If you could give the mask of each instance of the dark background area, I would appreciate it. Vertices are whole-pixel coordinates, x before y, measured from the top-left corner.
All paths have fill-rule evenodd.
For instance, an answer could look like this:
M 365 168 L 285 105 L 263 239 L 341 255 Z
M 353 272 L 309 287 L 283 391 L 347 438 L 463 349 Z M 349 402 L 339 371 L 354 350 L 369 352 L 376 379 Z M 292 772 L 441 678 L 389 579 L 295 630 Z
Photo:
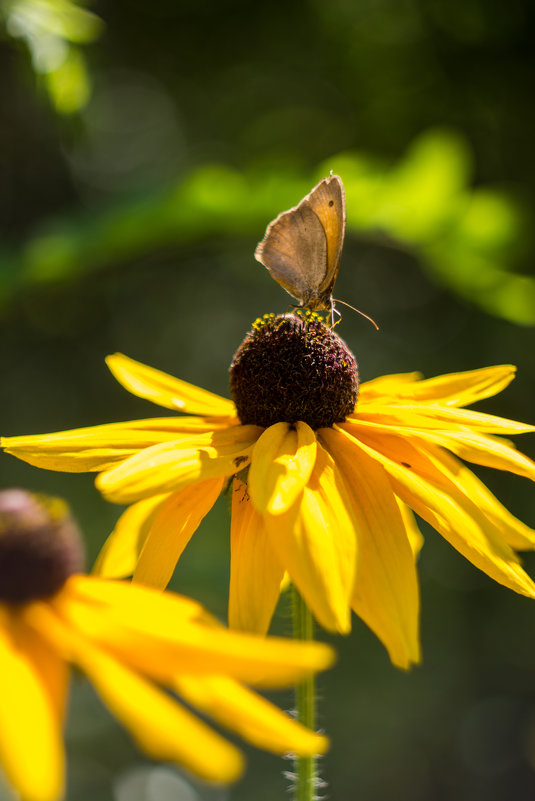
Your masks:
M 355 353 L 363 381 L 384 373 L 419 370 L 427 376 L 502 363 L 518 364 L 518 378 L 502 395 L 478 405 L 479 409 L 534 423 L 535 296 L 532 225 L 535 188 L 533 78 L 533 5 L 526 0 L 361 0 L 254 3 L 103 2 L 84 8 L 50 0 L 36 27 L 31 0 L 0 3 L 3 36 L 0 41 L 0 428 L 4 435 L 37 433 L 162 414 L 159 409 L 126 393 L 107 372 L 103 356 L 116 350 L 221 394 L 228 394 L 228 364 L 254 318 L 267 312 L 285 312 L 290 301 L 252 254 L 273 215 L 294 204 L 331 168 L 340 173 L 347 189 L 348 228 L 336 296 L 362 309 L 380 323 L 380 332 L 346 308 L 338 331 Z M 327 786 L 320 794 L 335 801 L 526 801 L 535 797 L 535 605 L 488 580 L 424 525 L 425 544 L 421 556 L 423 665 L 406 674 L 392 667 L 382 647 L 357 619 L 348 639 L 331 639 L 340 654 L 337 667 L 320 678 L 320 722 L 332 738 L 332 751 L 321 763 Z M 67 735 L 70 801 L 266 801 L 286 796 L 288 762 L 248 749 L 249 770 L 242 782 L 227 790 L 184 783 L 175 770 L 146 763 L 80 678 L 75 677 Z M 194 537 L 175 573 L 172 588 L 199 599 L 224 620 L 228 587 L 229 521 L 226 498 L 222 498 Z M 86 534 L 89 567 L 121 510 L 101 500 L 89 476 L 42 472 L 5 455 L 0 457 L 1 483 L 58 494 L 68 499 Z M 477 472 L 516 516 L 534 525 L 533 487 L 524 479 L 481 469 Z M 288 611 L 283 598 L 273 631 L 289 633 Z M 529 434 L 517 443 L 533 459 L 535 444 Z M 282 693 L 275 700 L 288 708 L 292 696 Z M 526 567 L 535 576 L 535 559 L 527 554 Z

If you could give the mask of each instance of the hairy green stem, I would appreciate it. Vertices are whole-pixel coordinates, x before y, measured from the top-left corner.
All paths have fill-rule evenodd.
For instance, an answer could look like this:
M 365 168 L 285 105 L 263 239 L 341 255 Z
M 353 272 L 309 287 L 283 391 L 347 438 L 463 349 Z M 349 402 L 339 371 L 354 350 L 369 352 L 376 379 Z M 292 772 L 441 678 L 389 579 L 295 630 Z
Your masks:
M 316 775 L 316 756 L 296 756 L 294 764 L 295 781 L 294 788 L 294 801 L 312 801 L 315 797 Z M 313 674 L 298 685 L 295 692 L 297 720 L 305 726 L 315 731 L 315 679 Z M 292 601 L 293 635 L 295 639 L 310 641 L 314 640 L 314 622 L 308 606 L 292 584 Z

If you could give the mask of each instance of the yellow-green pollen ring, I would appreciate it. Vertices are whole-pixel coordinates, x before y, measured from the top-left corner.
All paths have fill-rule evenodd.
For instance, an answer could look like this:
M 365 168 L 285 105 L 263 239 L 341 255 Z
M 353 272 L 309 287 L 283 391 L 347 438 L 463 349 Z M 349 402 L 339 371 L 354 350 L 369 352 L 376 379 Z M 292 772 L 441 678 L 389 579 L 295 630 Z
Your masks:
M 317 312 L 306 309 L 298 309 L 300 308 L 294 310 L 293 315 L 298 317 L 306 322 L 317 322 L 324 323 L 326 318 Z M 274 313 L 265 313 L 262 317 L 258 317 L 252 324 L 252 328 L 255 330 L 260 330 L 264 325 L 274 324 L 275 319 L 282 321 L 288 317 L 288 315 L 280 315 L 276 316 Z
M 230 389 L 242 424 L 254 424 L 266 427 L 278 422 L 294 423 L 301 421 L 308 423 L 313 429 L 332 426 L 335 422 L 342 422 L 354 410 L 358 393 L 358 368 L 355 358 L 343 340 L 324 321 L 321 315 L 307 310 L 298 310 L 294 313 L 279 315 L 267 314 L 255 321 L 235 355 L 230 368 Z
M 60 499 L 28 492 L 21 489 L 10 489 L 0 492 L 0 601 L 17 604 L 51 597 L 61 588 L 69 576 L 83 568 L 83 551 L 80 534 L 66 504 Z

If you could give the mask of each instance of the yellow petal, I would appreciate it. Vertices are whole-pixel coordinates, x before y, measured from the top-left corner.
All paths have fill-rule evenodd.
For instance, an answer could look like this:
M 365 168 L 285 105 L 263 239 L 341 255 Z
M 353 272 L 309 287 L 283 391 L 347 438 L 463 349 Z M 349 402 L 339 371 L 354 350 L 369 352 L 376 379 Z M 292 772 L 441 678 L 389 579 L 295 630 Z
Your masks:
M 382 435 L 377 439 L 361 435 L 358 442 L 360 447 L 380 462 L 388 472 L 395 493 L 421 517 L 440 532 L 456 549 L 477 567 L 498 582 L 522 594 L 535 598 L 535 585 L 518 564 L 518 558 L 494 524 L 476 505 L 456 482 L 451 481 L 447 474 L 439 470 L 426 453 L 424 446 L 418 448 L 406 439 Z M 345 423 L 340 428 L 345 429 Z
M 111 470 L 99 475 L 95 484 L 107 499 L 119 503 L 131 503 L 155 494 L 179 490 L 188 485 L 201 481 L 229 476 L 244 468 L 248 463 L 253 446 L 261 430 L 256 426 L 237 426 L 224 430 L 160 444 L 142 451 Z
M 196 615 L 197 604 L 170 593 L 163 593 L 140 585 L 111 582 L 85 577 L 85 581 L 95 582 L 96 586 L 91 597 L 77 576 L 77 581 L 69 581 L 53 602 L 54 608 L 68 624 L 133 668 L 161 682 L 168 683 L 174 675 L 185 673 L 223 673 L 248 683 L 274 687 L 288 685 L 315 671 L 329 667 L 333 660 L 333 650 L 320 643 L 296 643 L 285 639 L 260 637 L 227 630 L 201 611 Z M 130 604 L 113 602 L 114 597 L 128 595 Z M 105 585 L 120 585 L 111 591 Z M 98 601 L 100 592 L 105 601 Z
M 420 660 L 419 628 L 419 590 L 413 552 L 399 508 L 384 468 L 360 449 L 350 439 L 331 429 L 321 429 L 320 436 L 329 449 L 344 481 L 358 537 L 358 558 L 352 607 L 384 643 L 394 664 L 405 669 Z
M 451 436 L 448 431 L 443 437 L 439 431 L 433 438 L 435 442 L 452 451 L 461 458 L 473 463 L 506 471 L 535 480 L 535 463 L 515 448 L 513 444 L 502 440 L 497 437 L 485 436 L 470 432 L 456 432 Z
M 131 359 L 120 353 L 116 353 L 107 357 L 106 362 L 114 377 L 131 393 L 164 407 L 190 413 L 213 416 L 236 417 L 236 412 L 233 402 L 220 396 L 197 387 L 158 370 Z
M 327 630 L 346 633 L 350 630 L 350 603 L 356 567 L 356 537 L 352 521 L 347 510 L 348 502 L 334 463 L 326 451 L 318 445 L 316 464 L 310 479 L 302 494 L 302 499 L 287 512 L 279 516 L 265 515 L 265 522 L 271 540 L 280 562 L 287 571 L 316 618 Z
M 84 655 L 77 654 L 80 665 L 91 679 L 98 693 L 117 718 L 129 729 L 137 743 L 148 755 L 156 759 L 177 762 L 202 779 L 220 782 L 233 782 L 241 775 L 243 768 L 242 758 L 237 749 L 227 742 L 169 696 L 104 653 L 86 649 Z
M 356 437 L 381 437 L 384 432 L 386 438 L 395 436 L 401 439 L 412 440 L 439 445 L 466 460 L 477 464 L 507 471 L 535 480 L 535 463 L 519 451 L 510 443 L 499 438 L 465 430 L 449 430 L 445 431 L 425 429 L 419 430 L 365 421 L 355 417 L 344 424 L 344 428 Z
M 62 707 L 65 690 L 65 668 L 61 662 L 33 632 L 14 616 L 2 615 L 3 622 L 0 626 L 0 658 L 2 685 L 0 708 L 0 763 L 9 781 L 25 801 L 56 801 L 62 795 L 64 775 L 64 758 L 61 731 L 61 722 L 58 718 L 59 707 Z
M 16 617 L 16 636 L 22 650 L 32 654 L 32 659 L 38 667 L 42 683 L 48 693 L 53 708 L 55 712 L 58 726 L 61 730 L 64 719 L 70 670 L 68 664 L 56 650 L 53 642 L 49 642 L 46 637 L 46 631 L 41 630 L 32 624 L 33 602 L 21 606 Z
M 94 565 L 93 572 L 106 578 L 122 578 L 133 574 L 140 553 L 155 517 L 170 495 L 166 493 L 143 500 L 130 506 L 120 517 L 101 550 Z
M 71 628 L 68 634 L 73 652 L 73 658 L 90 679 L 99 695 L 113 713 L 129 730 L 137 743 L 147 754 L 155 759 L 176 762 L 205 780 L 226 782 L 233 781 L 241 775 L 243 764 L 241 756 L 236 749 L 180 705 L 176 700 L 124 665 L 104 650 L 100 649 Z
M 492 396 L 503 390 L 515 377 L 516 367 L 512 365 L 500 365 L 464 372 L 454 373 L 423 380 L 405 379 L 403 375 L 384 377 L 373 382 L 364 383 L 360 389 L 360 400 L 371 400 L 377 395 L 390 396 L 390 400 L 395 399 L 416 401 L 420 403 L 433 402 L 455 407 L 468 405 L 478 400 Z M 407 374 L 412 377 L 418 374 Z
M 183 675 L 175 681 L 176 690 L 193 706 L 212 717 L 221 724 L 236 732 L 244 739 L 258 747 L 280 754 L 295 753 L 301 755 L 324 754 L 328 747 L 328 741 L 326 737 L 316 734 L 298 723 L 265 699 L 233 680 L 226 677 L 217 675 L 200 677 Z
M 535 426 L 463 408 L 452 408 L 431 404 L 418 404 L 378 403 L 364 407 L 358 406 L 355 411 L 348 419 L 354 422 L 365 422 L 401 426 L 412 428 L 437 429 L 445 431 L 469 428 L 476 431 L 506 435 L 535 431 Z
M 142 548 L 133 576 L 134 581 L 161 589 L 165 588 L 184 549 L 204 517 L 211 509 L 221 492 L 224 482 L 222 478 L 216 478 L 186 487 L 180 491 L 172 494 L 163 506 L 158 509 Z
M 482 482 L 461 462 L 453 456 L 449 455 L 445 450 L 437 447 L 427 446 L 426 453 L 440 472 L 444 475 L 466 495 L 488 519 L 495 529 L 512 548 L 520 550 L 535 550 L 535 531 L 516 518 L 505 508 Z
M 424 544 L 424 539 L 418 526 L 414 515 L 411 509 L 396 496 L 395 497 L 398 506 L 414 557 L 417 558 Z
M 31 464 L 42 468 L 68 472 L 102 471 L 114 467 L 117 463 L 126 459 L 144 449 L 160 443 L 205 432 L 210 432 L 220 427 L 223 423 L 219 420 L 214 424 L 202 418 L 175 418 L 169 417 L 114 423 L 70 430 L 50 434 L 10 437 L 5 437 L 0 440 L 2 446 L 6 451 Z
M 403 373 L 384 375 L 361 383 L 359 387 L 359 404 L 361 400 L 366 402 L 376 397 L 381 397 L 393 395 L 399 387 L 406 383 L 410 383 L 422 380 L 424 376 L 419 372 L 411 372 L 409 373 Z
M 246 485 L 234 478 L 232 500 L 230 588 L 229 593 L 229 627 L 263 634 L 267 632 L 279 597 L 284 571 L 275 553 L 261 515 L 255 509 L 247 493 Z
M 59 599 L 68 598 L 63 603 L 81 602 L 97 608 L 101 615 L 116 615 L 119 621 L 125 619 L 131 613 L 133 603 L 136 609 L 136 616 L 141 626 L 150 629 L 156 616 L 164 614 L 168 625 L 173 618 L 177 627 L 183 621 L 193 621 L 207 625 L 213 625 L 213 619 L 199 603 L 189 598 L 172 593 L 164 593 L 156 592 L 151 588 L 125 581 L 114 581 L 77 573 L 69 578 Z
M 306 423 L 298 422 L 294 426 L 287 423 L 277 423 L 265 430 L 259 438 L 254 448 L 248 476 L 248 489 L 254 505 L 261 514 L 282 514 L 294 503 L 309 479 L 316 459 L 316 438 L 314 432 Z
M 110 429 L 106 426 L 92 427 L 41 435 L 13 437 L 3 437 L 0 442 L 5 451 L 34 466 L 57 471 L 76 472 L 98 471 L 108 469 L 122 460 L 131 456 L 140 449 L 156 444 L 154 438 L 142 432 L 114 428 Z
M 281 593 L 285 592 L 290 589 L 291 585 L 291 579 L 287 571 L 285 571 L 280 585 L 280 591 Z

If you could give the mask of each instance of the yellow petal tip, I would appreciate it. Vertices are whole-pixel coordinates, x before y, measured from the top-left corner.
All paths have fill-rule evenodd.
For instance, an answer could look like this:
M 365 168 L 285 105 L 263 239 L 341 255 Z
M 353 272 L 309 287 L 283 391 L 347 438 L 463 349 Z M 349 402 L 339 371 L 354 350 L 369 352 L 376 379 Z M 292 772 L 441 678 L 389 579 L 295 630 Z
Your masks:
M 302 756 L 324 755 L 330 748 L 330 740 L 324 735 L 315 733 L 305 730 L 305 735 L 300 743 L 298 748 L 296 748 L 296 753 Z

